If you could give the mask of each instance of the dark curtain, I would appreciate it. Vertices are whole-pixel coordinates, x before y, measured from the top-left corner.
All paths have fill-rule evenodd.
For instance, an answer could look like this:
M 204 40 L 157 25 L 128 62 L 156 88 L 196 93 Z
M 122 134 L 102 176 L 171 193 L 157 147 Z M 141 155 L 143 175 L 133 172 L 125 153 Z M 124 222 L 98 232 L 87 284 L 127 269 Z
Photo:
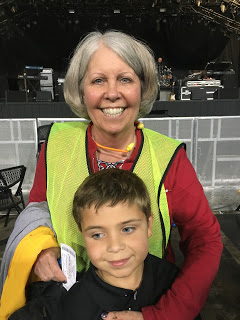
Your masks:
M 43 66 L 47 68 L 53 68 L 55 73 L 64 73 L 68 65 L 69 57 L 73 51 L 82 35 L 95 29 L 103 30 L 113 28 L 125 31 L 148 43 L 154 52 L 156 58 L 163 57 L 164 61 L 174 72 L 178 78 L 184 78 L 189 70 L 200 69 L 204 69 L 207 63 L 215 59 L 232 61 L 234 69 L 236 73 L 231 81 L 237 86 L 239 85 L 239 41 L 236 36 L 232 35 L 230 39 L 219 30 L 215 29 L 205 22 L 196 18 L 185 16 L 152 17 L 145 14 L 137 19 L 121 17 L 110 17 L 107 21 L 102 21 L 103 17 L 94 18 L 82 17 L 78 24 L 63 21 L 58 17 L 39 17 L 38 24 L 30 28 L 26 28 L 21 37 L 11 38 L 4 37 L 0 38 L 0 49 L 1 53 L 0 70 L 1 75 L 6 74 L 15 81 L 18 74 L 22 74 L 25 65 Z
M 236 34 L 232 34 L 227 44 L 219 56 L 217 57 L 216 62 L 227 61 L 231 61 L 232 63 L 232 68 L 235 72 L 235 74 L 233 75 L 225 75 L 223 78 L 226 87 L 227 85 L 229 88 L 236 87 L 240 87 L 240 70 L 239 72 L 240 64 L 240 41 L 237 36 Z

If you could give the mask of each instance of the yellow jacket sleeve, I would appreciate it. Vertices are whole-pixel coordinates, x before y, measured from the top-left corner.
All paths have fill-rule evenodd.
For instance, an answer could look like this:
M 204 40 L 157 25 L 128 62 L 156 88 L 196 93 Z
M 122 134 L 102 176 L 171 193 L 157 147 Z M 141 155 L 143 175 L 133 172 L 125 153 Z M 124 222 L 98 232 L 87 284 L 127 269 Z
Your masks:
M 7 277 L 3 289 L 0 304 L 0 320 L 7 320 L 10 315 L 17 310 L 25 305 L 26 301 L 25 292 L 25 288 L 29 278 L 33 265 L 35 262 L 39 253 L 43 250 L 52 247 L 58 247 L 58 244 L 53 232 L 50 228 L 46 227 L 39 227 L 34 230 L 23 238 L 18 245 L 16 249 L 13 257 L 10 264 Z

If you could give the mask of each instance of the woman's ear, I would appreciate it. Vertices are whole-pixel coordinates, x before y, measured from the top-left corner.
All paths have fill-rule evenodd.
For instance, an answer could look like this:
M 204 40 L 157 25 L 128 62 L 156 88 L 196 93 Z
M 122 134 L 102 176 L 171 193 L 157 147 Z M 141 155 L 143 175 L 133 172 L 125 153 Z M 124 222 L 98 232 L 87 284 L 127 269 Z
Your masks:
M 151 213 L 150 217 L 148 219 L 148 237 L 151 237 L 152 233 L 152 228 L 153 218 L 153 214 Z

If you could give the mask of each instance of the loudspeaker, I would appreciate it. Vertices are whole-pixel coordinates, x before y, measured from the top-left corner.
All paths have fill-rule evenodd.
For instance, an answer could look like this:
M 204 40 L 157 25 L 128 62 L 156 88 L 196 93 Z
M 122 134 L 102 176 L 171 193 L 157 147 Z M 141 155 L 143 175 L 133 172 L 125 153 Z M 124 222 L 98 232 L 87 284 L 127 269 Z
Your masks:
M 52 100 L 52 93 L 49 91 L 37 91 L 36 98 L 36 102 L 51 102 Z
M 48 79 L 40 80 L 40 83 L 41 87 L 47 86 L 52 87 L 53 85 L 53 69 L 49 68 L 43 68 L 42 73 L 41 71 L 39 75 L 42 76 L 46 77 Z
M 223 88 L 219 89 L 218 96 L 219 99 L 238 99 L 239 97 L 239 88 L 234 88 L 234 87 L 232 88 Z
M 57 89 L 58 101 L 61 102 L 65 102 L 65 100 L 63 90 L 63 85 L 57 85 Z
M 206 95 L 206 91 L 205 87 L 195 87 L 191 88 L 192 95 L 191 98 L 193 100 L 206 100 L 207 96 Z
M 210 86 L 207 86 L 203 87 L 191 87 L 192 94 L 191 99 L 194 100 L 212 100 L 214 99 L 219 88 L 220 87 Z
M 7 77 L 3 76 L 0 75 L 0 99 L 5 101 L 6 97 L 6 94 L 5 93 L 8 89 L 8 84 Z
M 5 92 L 6 102 L 26 102 L 26 92 L 22 91 L 12 91 L 14 90 L 10 91 L 10 90 Z

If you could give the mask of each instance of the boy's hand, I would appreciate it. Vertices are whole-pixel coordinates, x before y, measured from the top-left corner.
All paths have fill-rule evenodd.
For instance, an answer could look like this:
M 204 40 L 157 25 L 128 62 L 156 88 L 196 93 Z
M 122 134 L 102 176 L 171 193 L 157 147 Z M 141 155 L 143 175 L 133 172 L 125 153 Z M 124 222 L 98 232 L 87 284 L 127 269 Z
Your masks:
M 58 263 L 57 260 L 60 256 L 61 249 L 59 248 L 47 248 L 49 249 L 42 250 L 40 254 L 38 256 L 33 268 L 34 273 L 44 281 L 48 281 L 52 280 L 60 282 L 68 281 L 67 280 L 65 276 L 60 268 Z
M 141 312 L 131 311 L 119 311 L 117 312 L 111 312 L 107 313 L 107 312 L 102 314 L 102 319 L 107 320 L 144 320 L 143 316 Z

